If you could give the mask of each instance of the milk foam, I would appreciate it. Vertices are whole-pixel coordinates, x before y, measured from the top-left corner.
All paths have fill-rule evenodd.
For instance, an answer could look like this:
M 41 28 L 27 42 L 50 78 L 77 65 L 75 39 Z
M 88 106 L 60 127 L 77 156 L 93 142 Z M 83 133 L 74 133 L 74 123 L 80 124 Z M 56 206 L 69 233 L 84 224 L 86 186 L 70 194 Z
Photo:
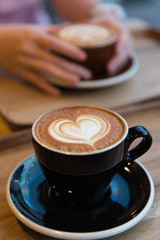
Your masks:
M 97 45 L 104 42 L 109 38 L 111 34 L 110 33 L 107 29 L 100 26 L 89 24 L 77 24 L 75 25 L 67 26 L 60 30 L 59 35 L 59 37 L 74 44 L 82 47 L 84 46 Z
M 59 119 L 54 121 L 49 125 L 48 130 L 50 136 L 60 142 L 71 143 L 79 143 L 88 144 L 92 146 L 93 146 L 95 142 L 96 142 L 108 134 L 110 131 L 111 126 L 108 120 L 105 120 L 105 121 L 101 118 L 97 116 L 93 115 L 82 115 L 77 118 L 75 122 L 69 119 Z

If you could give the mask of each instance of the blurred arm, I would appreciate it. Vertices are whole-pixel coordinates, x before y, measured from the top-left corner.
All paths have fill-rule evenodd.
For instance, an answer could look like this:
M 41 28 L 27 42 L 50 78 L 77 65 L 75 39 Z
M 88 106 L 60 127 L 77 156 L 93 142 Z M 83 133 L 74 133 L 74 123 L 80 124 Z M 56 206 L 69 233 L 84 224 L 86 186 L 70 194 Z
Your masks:
M 89 12 L 97 5 L 99 5 L 100 1 L 98 0 L 53 0 L 53 3 L 56 8 L 56 9 L 61 16 L 67 20 L 72 21 L 82 21 L 88 18 Z

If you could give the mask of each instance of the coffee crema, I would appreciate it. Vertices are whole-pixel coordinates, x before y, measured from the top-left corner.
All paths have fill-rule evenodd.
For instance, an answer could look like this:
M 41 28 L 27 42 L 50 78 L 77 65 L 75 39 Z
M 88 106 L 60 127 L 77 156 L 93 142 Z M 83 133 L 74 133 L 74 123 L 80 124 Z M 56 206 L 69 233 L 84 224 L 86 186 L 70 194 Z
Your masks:
M 57 36 L 62 39 L 80 47 L 85 48 L 96 46 L 100 46 L 107 43 L 109 41 L 114 39 L 115 37 L 115 33 L 110 28 L 106 28 L 98 25 L 86 24 L 73 24 L 64 27 L 58 31 Z
M 63 152 L 70 153 L 87 153 L 93 152 L 104 149 L 116 143 L 123 138 L 126 132 L 126 128 L 125 124 L 119 116 L 108 110 L 94 107 L 84 106 L 78 106 L 73 107 L 68 107 L 60 109 L 55 110 L 42 116 L 35 124 L 34 131 L 35 135 L 39 142 L 49 148 Z

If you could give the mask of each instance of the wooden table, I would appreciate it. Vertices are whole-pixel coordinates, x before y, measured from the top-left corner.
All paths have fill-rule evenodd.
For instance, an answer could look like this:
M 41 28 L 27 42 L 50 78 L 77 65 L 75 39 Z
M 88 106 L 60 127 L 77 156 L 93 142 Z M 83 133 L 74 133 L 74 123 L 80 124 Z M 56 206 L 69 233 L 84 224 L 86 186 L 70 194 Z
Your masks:
M 12 132 L 10 128 L 7 124 L 6 122 L 2 117 L 1 115 L 0 118 L 0 137 L 8 134 Z
M 151 133 L 153 137 L 153 144 L 150 150 L 139 159 L 139 160 L 149 171 L 153 179 L 155 186 L 155 197 L 154 202 L 151 209 L 142 221 L 135 226 L 131 229 L 123 233 L 108 239 L 117 240 L 126 240 L 130 239 L 135 240 L 142 240 L 159 239 L 160 233 L 159 223 L 160 221 L 160 163 L 159 159 L 160 157 L 160 100 L 158 100 L 153 104 L 145 105 L 142 109 L 142 106 L 135 108 L 135 110 L 127 112 L 122 114 L 128 122 L 129 127 L 136 125 L 142 125 L 146 127 Z M 5 137 L 0 137 L 0 204 L 1 208 L 0 219 L 0 239 L 5 240 L 21 240 L 40 239 L 47 240 L 52 238 L 44 236 L 29 229 L 19 222 L 13 214 L 8 206 L 5 195 L 6 183 L 10 173 L 15 167 L 17 164 L 33 153 L 33 149 L 31 141 L 31 133 L 30 129 L 26 129 L 26 130 L 9 135 Z
M 108 239 L 117 240 L 142 240 L 159 239 L 160 231 L 159 225 L 160 219 L 160 169 L 160 163 L 159 159 L 160 155 L 160 115 L 159 74 L 159 65 L 154 63 L 159 63 L 160 55 L 159 47 L 160 39 L 160 31 L 142 32 L 141 29 L 135 39 L 138 43 L 136 49 L 141 61 L 141 70 L 135 80 L 130 81 L 115 88 L 98 90 L 91 92 L 80 92 L 78 97 L 76 92 L 74 97 L 79 100 L 84 101 L 84 104 L 88 103 L 86 99 L 94 105 L 94 100 L 99 99 L 101 108 L 110 106 L 115 110 L 125 117 L 130 127 L 136 125 L 143 125 L 150 131 L 153 137 L 153 144 L 150 150 L 138 160 L 149 170 L 155 185 L 155 197 L 153 205 L 149 212 L 141 222 L 131 229 L 123 233 Z M 19 222 L 13 214 L 8 206 L 5 195 L 6 183 L 11 171 L 22 161 L 30 155 L 34 153 L 31 140 L 31 128 L 19 131 L 13 133 L 4 120 L 0 116 L 0 208 L 0 240 L 28 240 L 32 239 L 46 240 L 51 238 L 44 236 L 29 229 Z M 12 123 L 20 123 L 20 126 L 27 123 L 27 127 L 31 124 L 37 115 L 41 115 L 41 111 L 46 111 L 56 103 L 53 100 L 33 90 L 15 85 L 15 89 L 4 81 L 3 85 L 4 89 L 1 89 L 1 96 L 1 111 L 8 121 L 12 119 Z M 123 105 L 124 103 L 116 108 L 117 100 L 115 105 L 108 105 L 108 100 L 112 101 L 115 95 L 120 101 L 122 98 L 127 106 Z M 70 98 L 64 94 L 64 98 L 58 100 L 64 105 L 65 99 Z M 125 87 L 130 90 L 125 99 Z M 150 61 L 154 65 L 149 69 Z M 142 91 L 144 96 L 141 99 Z M 103 101 L 105 105 L 101 106 Z M 151 36 L 152 41 L 149 40 Z M 154 62 L 152 59 L 154 55 Z M 132 93 L 132 100 L 130 93 Z M 72 104 L 74 102 L 71 98 Z M 152 57 L 150 55 L 152 52 Z M 148 70 L 145 75 L 146 70 Z

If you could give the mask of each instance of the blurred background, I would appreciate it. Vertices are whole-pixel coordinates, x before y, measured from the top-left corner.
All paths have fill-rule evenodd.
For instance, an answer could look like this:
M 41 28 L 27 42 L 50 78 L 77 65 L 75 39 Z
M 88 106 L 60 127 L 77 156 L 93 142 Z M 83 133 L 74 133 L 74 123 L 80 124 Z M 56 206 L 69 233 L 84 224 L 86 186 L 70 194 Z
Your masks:
M 146 22 L 148 22 L 151 26 L 155 27 L 160 28 L 160 0 L 102 0 L 103 2 L 116 3 L 117 3 L 123 6 L 126 11 L 128 16 L 131 18 L 138 18 Z M 48 12 L 49 12 L 54 23 L 59 23 L 60 21 L 59 17 L 55 12 L 53 17 L 53 14 L 52 16 L 50 9 L 51 11 L 50 4 L 50 0 L 47 0 L 45 4 L 45 6 Z
M 136 17 L 141 19 L 147 22 L 151 25 L 155 27 L 159 27 L 160 29 L 160 0 L 110 0 L 104 0 L 104 2 L 118 3 L 122 5 L 125 9 L 129 17 L 134 18 Z

